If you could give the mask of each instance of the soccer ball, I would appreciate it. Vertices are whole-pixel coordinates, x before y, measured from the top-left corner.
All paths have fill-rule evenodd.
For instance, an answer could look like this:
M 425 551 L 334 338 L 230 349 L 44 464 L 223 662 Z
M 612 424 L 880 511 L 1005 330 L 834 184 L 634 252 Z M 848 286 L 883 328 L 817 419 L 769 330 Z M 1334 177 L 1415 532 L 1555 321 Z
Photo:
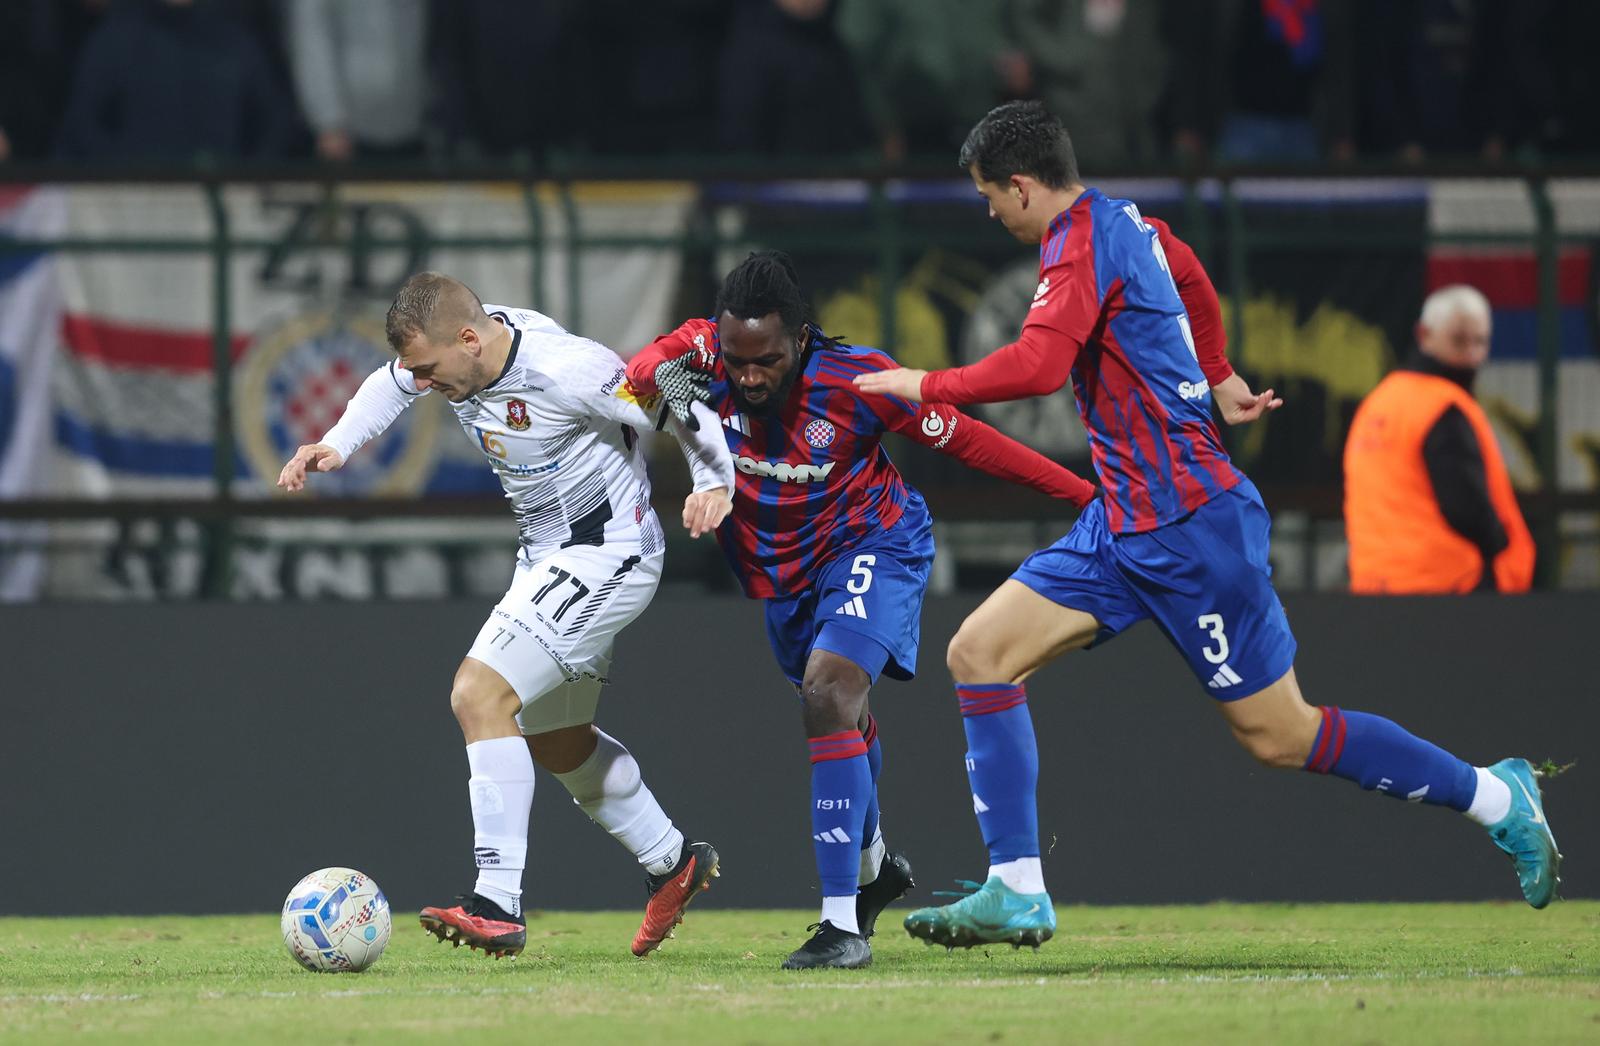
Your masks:
M 287 950 L 304 968 L 316 972 L 359 972 L 371 966 L 382 955 L 391 935 L 390 905 L 373 878 L 353 869 L 331 866 L 306 875 L 290 892 L 282 909 L 281 928 Z

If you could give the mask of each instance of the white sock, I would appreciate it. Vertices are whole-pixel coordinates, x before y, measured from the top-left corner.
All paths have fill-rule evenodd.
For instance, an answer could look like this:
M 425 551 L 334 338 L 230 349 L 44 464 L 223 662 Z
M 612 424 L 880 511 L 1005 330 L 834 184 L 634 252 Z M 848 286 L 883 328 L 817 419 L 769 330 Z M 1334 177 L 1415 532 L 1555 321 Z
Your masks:
M 1039 857 L 1024 857 L 1013 861 L 990 866 L 988 876 L 1000 876 L 1007 887 L 1018 893 L 1029 894 L 1045 893 L 1046 889 L 1042 875 L 1042 865 Z
M 534 789 L 534 766 L 526 743 L 521 736 L 495 738 L 466 745 L 470 770 L 469 793 L 474 825 L 474 852 L 479 873 L 475 890 L 514 916 L 521 914 L 521 881 L 526 859 L 529 817 Z
M 1483 767 L 1475 767 L 1477 785 L 1474 797 L 1465 814 L 1477 823 L 1487 826 L 1504 819 L 1510 812 L 1512 796 L 1508 785 Z
M 576 804 L 634 855 L 649 875 L 661 875 L 671 871 L 681 856 L 684 838 L 644 783 L 637 761 L 622 744 L 596 728 L 597 748 L 590 758 L 573 771 L 555 775 L 573 796 Z
M 859 933 L 856 911 L 856 896 L 824 896 L 819 921 L 831 922 L 836 928 L 853 933 Z
M 886 847 L 881 830 L 881 822 L 869 846 L 861 851 L 860 868 L 858 882 L 859 886 L 865 886 L 875 881 L 886 853 Z

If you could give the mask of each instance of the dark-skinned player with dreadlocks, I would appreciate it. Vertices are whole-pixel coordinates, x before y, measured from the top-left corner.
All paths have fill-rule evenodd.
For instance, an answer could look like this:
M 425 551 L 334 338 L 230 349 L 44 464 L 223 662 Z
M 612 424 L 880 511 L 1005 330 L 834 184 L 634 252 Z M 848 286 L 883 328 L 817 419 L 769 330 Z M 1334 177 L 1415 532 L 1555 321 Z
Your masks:
M 812 838 L 824 901 L 814 935 L 785 961 L 784 968 L 861 967 L 871 963 L 870 937 L 880 911 L 915 884 L 905 856 L 887 852 L 879 826 L 876 784 L 882 759 L 876 721 L 868 711 L 868 691 L 881 675 L 907 681 L 915 672 L 921 609 L 934 552 L 931 518 L 921 495 L 904 482 L 880 442 L 892 430 L 988 473 L 1082 507 L 1096 495 L 1094 486 L 1049 459 L 947 405 L 860 394 L 851 383 L 856 376 L 896 367 L 885 353 L 830 338 L 808 321 L 798 278 L 790 259 L 777 251 L 755 252 L 725 277 L 712 318 L 691 320 L 642 350 L 628 365 L 628 380 L 639 397 L 661 393 L 675 412 L 699 398 L 719 414 L 737 470 L 733 512 L 717 531 L 718 541 L 747 596 L 764 601 L 768 638 L 780 667 L 799 694 L 810 753 Z

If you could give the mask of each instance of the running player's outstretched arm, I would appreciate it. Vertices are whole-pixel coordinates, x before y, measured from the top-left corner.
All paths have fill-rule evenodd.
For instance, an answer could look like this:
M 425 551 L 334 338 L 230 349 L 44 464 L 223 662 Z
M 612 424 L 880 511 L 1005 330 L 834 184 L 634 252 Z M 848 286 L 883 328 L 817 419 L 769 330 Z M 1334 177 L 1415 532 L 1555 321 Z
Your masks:
M 698 427 L 697 413 L 689 409 L 692 403 L 710 404 L 709 386 L 715 375 L 717 356 L 715 325 L 710 320 L 690 319 L 669 334 L 661 336 L 634 355 L 627 367 L 628 382 L 638 396 L 662 396 L 663 408 L 658 413 L 657 429 L 662 428 L 669 417 L 693 430 Z
M 974 468 L 1008 481 L 1024 485 L 1082 507 L 1095 497 L 1096 487 L 1066 468 L 946 403 L 919 404 L 894 396 L 872 396 L 865 400 L 886 427 L 930 448 L 949 455 Z M 894 366 L 887 356 L 875 353 L 868 357 L 883 370 Z
M 661 390 L 656 379 L 657 368 L 663 363 L 689 356 L 709 373 L 715 366 L 715 323 L 704 319 L 690 319 L 671 332 L 658 338 L 635 354 L 627 363 L 627 379 L 639 396 L 651 396 L 659 394 Z
M 919 414 L 906 417 L 894 425 L 894 429 L 924 445 L 950 455 L 971 467 L 1005 480 L 1030 487 L 1052 497 L 1069 501 L 1080 508 L 1088 504 L 1097 494 L 1094 485 L 1063 466 L 948 404 L 922 404 Z
M 408 372 L 392 362 L 379 368 L 368 376 L 347 405 L 340 419 L 319 443 L 301 446 L 281 470 L 277 485 L 292 493 L 303 489 L 307 471 L 329 472 L 340 468 L 356 450 L 381 433 L 414 401 L 426 393 L 416 390 Z
M 860 375 L 854 381 L 863 392 L 898 396 L 907 400 L 956 404 L 999 402 L 1051 394 L 1068 381 L 1074 361 L 1098 318 L 1100 303 L 1094 279 L 1092 259 L 1069 254 L 1046 269 L 1018 341 L 996 350 L 979 362 L 963 367 L 929 372 L 904 368 Z

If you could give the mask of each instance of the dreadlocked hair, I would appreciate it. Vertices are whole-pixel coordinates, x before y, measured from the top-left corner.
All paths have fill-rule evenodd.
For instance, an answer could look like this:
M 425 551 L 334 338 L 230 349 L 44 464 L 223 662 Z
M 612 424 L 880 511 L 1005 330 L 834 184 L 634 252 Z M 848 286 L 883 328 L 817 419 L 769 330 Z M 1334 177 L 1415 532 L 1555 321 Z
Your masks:
M 774 249 L 751 252 L 745 260 L 728 273 L 719 290 L 716 305 L 716 316 L 726 312 L 741 320 L 759 319 L 774 312 L 778 314 L 784 331 L 796 337 L 809 322 L 809 317 L 794 264 L 786 253 Z

